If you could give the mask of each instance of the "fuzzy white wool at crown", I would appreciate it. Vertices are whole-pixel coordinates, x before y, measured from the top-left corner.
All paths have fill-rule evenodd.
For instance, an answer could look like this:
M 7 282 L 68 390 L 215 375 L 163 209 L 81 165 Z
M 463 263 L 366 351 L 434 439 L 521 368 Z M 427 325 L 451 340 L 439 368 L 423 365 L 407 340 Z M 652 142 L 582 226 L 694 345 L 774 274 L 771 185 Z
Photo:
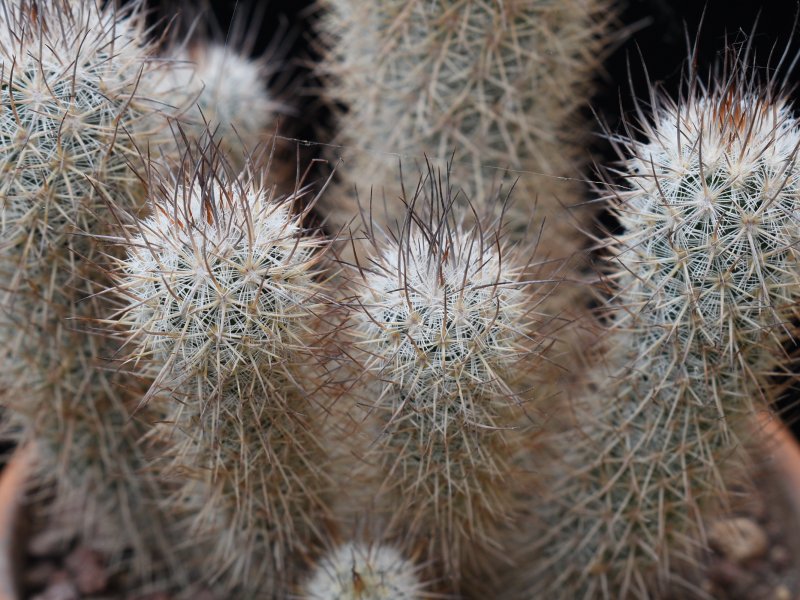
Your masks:
M 300 597 L 304 600 L 421 600 L 424 596 L 424 587 L 419 578 L 419 568 L 405 558 L 395 549 L 389 546 L 383 546 L 348 543 L 338 548 L 324 557 L 316 567 L 311 578 L 305 585 Z
M 627 141 L 627 148 L 633 157 L 627 164 L 631 188 L 622 194 L 623 203 L 617 211 L 627 234 L 620 239 L 618 260 L 637 277 L 628 287 L 628 302 L 653 305 L 654 293 L 658 309 L 647 318 L 671 320 L 689 299 L 694 307 L 685 322 L 696 328 L 703 343 L 726 345 L 734 343 L 729 334 L 747 335 L 776 320 L 764 311 L 788 305 L 792 301 L 796 268 L 797 223 L 800 215 L 800 171 L 796 166 L 796 154 L 800 139 L 798 123 L 781 100 L 771 101 L 751 95 L 733 98 L 691 98 L 679 108 L 667 102 L 648 131 L 648 142 Z M 727 325 L 728 320 L 736 322 L 733 330 Z
M 374 354 L 374 368 L 380 370 L 384 377 L 411 395 L 419 406 L 435 405 L 438 399 L 451 398 L 465 388 L 492 385 L 496 379 L 495 369 L 507 367 L 519 355 L 517 326 L 521 311 L 521 292 L 510 285 L 514 275 L 502 266 L 495 246 L 480 248 L 477 238 L 457 229 L 448 241 L 448 248 L 435 249 L 431 241 L 422 235 L 413 236 L 404 247 L 396 245 L 385 249 L 376 266 L 367 276 L 368 294 L 364 312 L 360 313 L 363 336 Z
M 306 315 L 303 303 L 315 290 L 311 277 L 312 253 L 319 241 L 305 236 L 298 217 L 292 215 L 290 202 L 274 202 L 264 191 L 246 185 L 213 186 L 210 199 L 199 183 L 189 187 L 179 186 L 168 197 L 171 201 L 157 203 L 154 216 L 141 223 L 140 236 L 134 239 L 124 267 L 127 278 L 122 285 L 135 297 L 128 318 L 131 331 L 146 332 L 148 344 L 159 359 L 175 361 L 174 372 L 226 378 L 242 365 L 279 360 L 295 342 L 294 336 Z

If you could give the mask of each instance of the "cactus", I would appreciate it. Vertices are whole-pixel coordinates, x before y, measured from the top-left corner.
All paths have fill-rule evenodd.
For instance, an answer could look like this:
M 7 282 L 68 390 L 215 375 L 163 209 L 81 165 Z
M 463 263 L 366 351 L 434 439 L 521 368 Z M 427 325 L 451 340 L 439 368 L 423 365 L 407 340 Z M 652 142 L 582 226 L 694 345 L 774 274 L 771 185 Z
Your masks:
M 393 546 L 377 545 L 368 545 L 350 542 L 334 549 L 321 559 L 297 596 L 299 600 L 419 600 L 430 597 L 425 591 L 426 586 L 421 579 L 420 568 L 405 558 Z
M 168 52 L 175 63 L 161 82 L 162 90 L 177 101 L 178 106 L 191 106 L 181 116 L 188 137 L 195 142 L 200 141 L 207 131 L 211 131 L 228 156 L 228 160 L 239 168 L 244 167 L 248 154 L 256 151 L 258 146 L 267 140 L 277 112 L 286 109 L 267 92 L 267 79 L 275 67 L 269 63 L 272 57 L 268 55 L 256 60 L 251 60 L 228 46 L 212 42 L 198 41 L 185 47 L 179 46 Z
M 385 197 L 386 215 L 376 201 L 372 218 L 384 225 L 404 220 L 397 166 L 400 160 L 413 181 L 428 159 L 443 170 L 454 153 L 453 176 L 472 203 L 478 206 L 491 200 L 502 182 L 519 178 L 517 200 L 508 220 L 514 235 L 521 235 L 533 220 L 533 207 L 538 201 L 537 220 L 548 218 L 548 251 L 565 258 L 584 243 L 562 208 L 581 201 L 582 191 L 575 181 L 560 178 L 573 177 L 583 159 L 581 146 L 586 129 L 579 126 L 579 110 L 590 96 L 590 84 L 605 46 L 610 2 L 603 0 L 513 0 L 501 2 L 480 2 L 472 0 L 390 1 L 325 0 L 320 3 L 325 10 L 318 27 L 327 49 L 320 71 L 327 82 L 326 94 L 335 106 L 346 106 L 347 112 L 339 115 L 338 143 L 344 145 L 343 187 L 328 195 L 330 217 L 337 224 L 345 224 L 358 213 L 350 197 L 353 184 L 364 190 L 374 186 L 378 198 Z M 509 178 L 503 169 L 513 169 Z
M 140 520 L 148 485 L 146 475 L 136 473 L 140 456 L 134 440 L 139 437 L 140 423 L 130 415 L 137 402 L 135 387 L 108 368 L 108 359 L 117 350 L 113 342 L 91 333 L 90 324 L 103 315 L 102 300 L 96 295 L 105 281 L 103 253 L 113 253 L 104 240 L 113 232 L 113 210 L 138 211 L 143 198 L 143 186 L 128 165 L 139 161 L 139 147 L 158 147 L 165 122 L 161 110 L 163 99 L 147 84 L 160 68 L 152 59 L 153 48 L 147 41 L 141 2 L 131 2 L 126 9 L 102 8 L 92 0 L 55 0 L 51 2 L 4 2 L 0 11 L 0 193 L 0 271 L 4 288 L 0 300 L 1 398 L 6 420 L 4 434 L 19 442 L 31 439 L 38 449 L 38 475 L 58 485 L 57 499 L 84 492 L 93 497 L 82 514 L 73 515 L 73 522 L 82 524 L 93 543 L 107 545 L 118 557 L 131 545 L 138 550 L 136 559 L 147 564 L 148 550 L 158 535 L 154 515 Z M 113 535 L 102 541 L 96 537 L 105 517 L 116 523 Z
M 127 299 L 127 308 L 118 316 L 135 350 L 129 359 L 159 371 L 148 397 L 165 404 L 165 423 L 149 435 L 155 449 L 153 466 L 170 493 L 162 506 L 174 522 L 176 540 L 194 540 L 189 552 L 201 578 L 241 597 L 259 597 L 259 593 L 277 593 L 292 581 L 292 557 L 299 552 L 310 552 L 325 519 L 326 455 L 321 445 L 320 411 L 309 395 L 321 386 L 310 350 L 320 329 L 323 307 L 318 280 L 322 239 L 302 226 L 303 215 L 292 212 L 300 193 L 278 199 L 255 169 L 233 178 L 213 145 L 196 158 L 189 154 L 178 174 L 164 175 L 154 171 L 151 188 L 154 215 L 138 224 L 126 258 L 120 265 L 117 288 Z
M 383 505 L 391 530 L 410 555 L 418 551 L 456 586 L 466 564 L 475 569 L 485 568 L 494 554 L 502 548 L 505 523 L 520 510 L 514 494 L 532 483 L 517 463 L 524 443 L 521 384 L 528 369 L 535 365 L 541 342 L 536 332 L 538 318 L 532 315 L 537 299 L 525 290 L 522 275 L 529 265 L 521 259 L 526 250 L 508 246 L 501 236 L 499 223 L 489 223 L 483 228 L 464 229 L 453 209 L 449 186 L 430 175 L 418 190 L 403 228 L 393 235 L 371 232 L 372 257 L 358 269 L 362 276 L 353 278 L 353 292 L 359 303 L 354 315 L 358 337 L 353 344 L 364 352 L 363 369 L 369 374 L 362 383 L 367 410 L 364 427 L 372 441 L 363 458 L 366 465 L 377 465 L 378 505 Z
M 195 40 L 166 46 L 167 60 L 154 61 L 140 0 L 123 9 L 97 0 L 0 0 L 0 341 L 3 436 L 37 444 L 39 479 L 55 479 L 56 512 L 80 493 L 89 498 L 74 519 L 92 545 L 108 552 L 113 570 L 133 557 L 135 586 L 196 596 L 210 586 L 224 598 L 425 599 L 449 592 L 474 597 L 573 598 L 699 595 L 692 563 L 705 544 L 703 516 L 733 502 L 732 481 L 745 480 L 752 418 L 776 393 L 767 378 L 786 367 L 781 347 L 796 316 L 800 126 L 777 88 L 746 70 L 747 54 L 707 88 L 693 75 L 679 103 L 653 95 L 652 115 L 614 138 L 623 157 L 622 184 L 603 191 L 625 231 L 606 246 L 614 261 L 603 316 L 602 362 L 575 383 L 573 410 L 555 414 L 551 435 L 535 435 L 550 412 L 537 403 L 553 391 L 549 345 L 562 321 L 544 315 L 574 308 L 552 289 L 563 259 L 583 244 L 562 205 L 580 202 L 580 186 L 565 180 L 581 162 L 579 113 L 603 47 L 611 0 L 427 0 L 366 2 L 319 0 L 329 99 L 338 106 L 344 185 L 374 186 L 378 201 L 362 212 L 366 243 L 341 279 L 326 264 L 330 243 L 305 224 L 318 198 L 298 209 L 307 192 L 300 184 L 284 197 L 261 157 L 261 141 L 280 106 L 266 84 L 272 56 L 247 60 L 248 49 Z M 356 212 L 342 186 L 326 199 L 330 221 L 341 226 Z M 395 172 L 397 159 L 428 169 L 411 198 Z M 535 242 L 554 261 L 542 266 L 521 237 L 542 217 L 550 224 Z M 380 528 L 333 547 L 366 514 L 374 516 Z M 516 206 L 497 199 L 517 174 Z M 170 138 L 165 114 L 183 120 L 177 140 Z M 562 427 L 565 412 L 574 413 L 574 430 Z
M 730 501 L 729 482 L 740 475 L 753 416 L 770 399 L 767 378 L 784 360 L 780 345 L 800 287 L 797 261 L 800 125 L 778 90 L 760 84 L 755 73 L 748 74 L 742 60 L 733 73 L 723 72 L 707 90 L 694 78 L 679 104 L 656 96 L 651 118 L 638 122 L 645 139 L 616 138 L 622 152 L 628 157 L 620 171 L 627 179 L 622 190 L 608 193 L 619 198 L 615 208 L 625 233 L 611 245 L 618 268 L 613 275 L 616 291 L 609 307 L 617 311 L 610 334 L 609 373 L 596 375 L 575 409 L 580 435 L 566 436 L 559 446 L 567 463 L 557 465 L 551 503 L 541 507 L 550 528 L 534 545 L 540 565 L 522 577 L 524 593 L 515 587 L 508 597 L 649 597 L 677 587 L 683 596 L 701 595 L 691 582 L 692 559 L 704 542 L 701 518 Z

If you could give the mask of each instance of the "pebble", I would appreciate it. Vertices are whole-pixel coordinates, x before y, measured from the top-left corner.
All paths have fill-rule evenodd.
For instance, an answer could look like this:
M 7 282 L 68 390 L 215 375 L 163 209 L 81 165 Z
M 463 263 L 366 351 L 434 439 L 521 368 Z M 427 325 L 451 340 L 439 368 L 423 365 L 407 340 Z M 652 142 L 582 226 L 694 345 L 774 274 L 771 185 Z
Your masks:
M 68 542 L 64 537 L 62 532 L 56 530 L 46 529 L 45 530 L 31 537 L 27 545 L 27 550 L 30 555 L 39 558 L 61 555 Z
M 761 557 L 766 553 L 768 546 L 767 536 L 762 527 L 750 518 L 738 517 L 715 522 L 709 529 L 709 542 L 712 547 L 730 561 L 740 564 L 752 559 Z
M 51 580 L 57 568 L 55 563 L 46 561 L 42 562 L 37 561 L 24 569 L 24 579 L 26 588 L 40 589 L 45 587 Z
M 787 568 L 790 564 L 792 556 L 784 546 L 776 545 L 769 550 L 769 562 L 775 566 L 776 570 L 781 571 Z
M 65 560 L 65 565 L 73 575 L 78 589 L 83 595 L 94 594 L 103 591 L 107 588 L 109 578 L 101 557 L 98 553 L 88 548 L 82 546 L 75 549 Z
M 707 573 L 710 581 L 722 587 L 727 587 L 735 583 L 741 579 L 744 573 L 737 565 L 727 561 L 717 561 L 709 566 Z
M 773 600 L 792 600 L 792 596 L 791 592 L 787 586 L 783 585 L 779 585 L 779 586 L 775 588 L 773 595 Z

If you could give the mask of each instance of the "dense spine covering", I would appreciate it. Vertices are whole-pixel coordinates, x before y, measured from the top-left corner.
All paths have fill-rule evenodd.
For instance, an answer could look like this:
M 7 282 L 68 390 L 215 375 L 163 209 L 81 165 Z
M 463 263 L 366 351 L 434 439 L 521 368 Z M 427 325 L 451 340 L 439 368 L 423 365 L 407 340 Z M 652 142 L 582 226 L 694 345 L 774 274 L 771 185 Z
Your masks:
M 155 429 L 150 436 L 155 448 L 153 466 L 170 492 L 162 508 L 171 516 L 178 551 L 186 551 L 200 578 L 242 598 L 283 593 L 294 577 L 292 561 L 299 552 L 310 553 L 326 520 L 326 455 L 322 448 L 320 412 L 311 395 L 321 384 L 310 352 L 321 328 L 320 257 L 324 240 L 302 225 L 304 215 L 295 213 L 298 194 L 277 199 L 265 176 L 249 170 L 233 178 L 212 146 L 196 159 L 188 156 L 178 175 L 154 176 L 150 188 L 155 214 L 137 225 L 126 261 L 121 262 L 117 288 L 128 298 L 128 307 L 119 316 L 136 349 L 130 360 L 150 365 L 158 374 L 149 396 L 165 408 L 164 425 Z
M 620 173 L 627 178 L 615 207 L 625 233 L 613 243 L 616 293 L 609 307 L 617 312 L 610 331 L 609 373 L 596 375 L 575 410 L 580 434 L 560 440 L 566 464 L 558 464 L 550 503 L 542 507 L 549 528 L 536 543 L 538 565 L 525 576 L 524 594 L 516 586 L 509 597 L 619 598 L 652 596 L 677 585 L 683 596 L 701 595 L 684 571 L 703 542 L 702 514 L 726 506 L 731 478 L 738 476 L 746 458 L 743 453 L 756 412 L 770 399 L 768 376 L 780 368 L 787 323 L 793 316 L 800 283 L 797 259 L 800 174 L 797 163 L 800 126 L 780 93 L 749 76 L 741 65 L 733 75 L 723 75 L 707 90 L 695 80 L 680 103 L 657 98 L 650 117 L 638 122 L 645 139 L 617 138 L 626 160 Z
M 226 45 L 210 41 L 199 40 L 177 48 L 171 53 L 174 63 L 161 82 L 161 86 L 178 106 L 189 106 L 181 115 L 181 122 L 189 140 L 200 141 L 209 130 L 228 156 L 229 160 L 239 168 L 244 167 L 249 154 L 256 153 L 260 144 L 262 147 L 272 132 L 276 114 L 281 108 L 281 104 L 272 98 L 267 90 L 267 78 L 275 67 L 267 56 L 254 60 Z
M 119 377 L 107 365 L 116 348 L 109 340 L 90 333 L 90 323 L 103 316 L 102 302 L 96 295 L 104 283 L 103 254 L 112 252 L 103 239 L 112 234 L 116 210 L 137 212 L 144 196 L 143 187 L 129 165 L 139 163 L 140 147 L 151 145 L 155 153 L 166 125 L 161 111 L 165 102 L 149 85 L 161 68 L 152 59 L 154 49 L 148 42 L 141 2 L 132 2 L 123 10 L 89 0 L 54 0 L 50 2 L 16 1 L 0 2 L 0 272 L 4 283 L 0 300 L 1 396 L 7 422 L 5 432 L 20 441 L 31 438 L 37 447 L 40 476 L 57 481 L 57 501 L 79 492 L 94 500 L 71 519 L 88 527 L 87 539 L 99 545 L 97 526 L 105 518 L 115 518 L 114 533 L 103 540 L 115 553 L 134 545 L 138 560 L 146 562 L 154 533 L 153 520 L 140 520 L 147 475 L 136 473 L 140 459 L 133 442 L 138 436 L 138 422 L 131 418 L 136 389 L 118 387 Z
M 518 465 L 528 424 L 521 408 L 526 401 L 527 385 L 520 382 L 533 370 L 542 343 L 536 328 L 545 320 L 534 313 L 538 300 L 522 281 L 529 263 L 519 260 L 526 252 L 503 241 L 497 221 L 468 230 L 454 213 L 450 186 L 431 175 L 420 184 L 403 227 L 394 234 L 371 232 L 372 254 L 359 268 L 352 284 L 357 303 L 354 318 L 354 347 L 363 351 L 362 408 L 366 407 L 365 431 L 372 440 L 364 454 L 364 464 L 376 469 L 378 511 L 388 524 L 387 529 L 409 555 L 419 552 L 451 589 L 460 585 L 463 571 L 484 572 L 502 550 L 504 528 L 519 509 L 516 493 L 529 490 L 532 480 Z
M 402 160 L 403 172 L 414 182 L 427 159 L 443 170 L 453 156 L 453 176 L 475 206 L 490 201 L 500 185 L 520 178 L 510 224 L 514 235 L 521 234 L 534 219 L 533 208 L 538 203 L 535 220 L 548 219 L 547 237 L 553 241 L 547 249 L 564 258 L 584 243 L 563 207 L 580 203 L 582 192 L 575 182 L 563 178 L 574 177 L 583 158 L 581 147 L 586 128 L 579 126 L 579 112 L 591 95 L 591 83 L 608 40 L 606 32 L 611 3 L 605 0 L 421 0 L 405 1 L 323 0 L 319 30 L 328 50 L 320 70 L 327 83 L 326 94 L 334 105 L 347 108 L 339 117 L 337 144 L 342 144 L 344 185 L 328 196 L 330 219 L 344 225 L 357 214 L 352 191 L 354 184 L 365 197 L 373 186 L 376 199 L 372 218 L 387 226 L 404 219 L 397 163 Z M 380 209 L 384 197 L 387 212 Z
M 297 596 L 298 600 L 421 600 L 430 597 L 426 592 L 426 585 L 422 580 L 420 567 L 405 558 L 393 546 L 379 545 L 368 545 L 350 542 L 334 549 L 320 559 L 307 581 L 303 584 L 301 592 Z

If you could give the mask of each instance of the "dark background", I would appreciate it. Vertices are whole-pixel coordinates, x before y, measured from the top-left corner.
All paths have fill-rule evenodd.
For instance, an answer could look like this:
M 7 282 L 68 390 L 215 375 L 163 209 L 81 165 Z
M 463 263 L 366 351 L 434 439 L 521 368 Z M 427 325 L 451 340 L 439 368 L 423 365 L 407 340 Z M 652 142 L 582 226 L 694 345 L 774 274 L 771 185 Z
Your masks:
M 617 158 L 602 136 L 601 121 L 613 131 L 618 129 L 621 115 L 633 111 L 633 96 L 647 97 L 647 76 L 675 98 L 686 67 L 690 46 L 697 46 L 698 72 L 703 73 L 719 59 L 727 42 L 750 40 L 755 63 L 764 67 L 775 62 L 788 43 L 793 57 L 800 49 L 800 35 L 792 41 L 792 32 L 797 20 L 798 0 L 768 0 L 761 2 L 738 0 L 709 0 L 705 3 L 691 0 L 614 0 L 618 5 L 615 42 L 602 71 L 597 73 L 596 96 L 592 99 L 590 116 L 598 133 L 588 151 L 598 164 L 610 164 Z M 220 36 L 234 23 L 234 28 L 249 30 L 254 41 L 253 54 L 260 54 L 279 38 L 287 58 L 287 71 L 278 76 L 288 76 L 302 88 L 314 88 L 311 68 L 317 57 L 314 52 L 314 33 L 310 24 L 315 13 L 314 1 L 309 0 L 147 0 L 149 6 L 155 7 L 154 19 L 161 17 L 177 32 L 201 13 L 205 22 L 214 21 Z M 300 118 L 290 119 L 280 127 L 283 135 L 327 143 L 333 127 L 328 113 L 312 95 L 298 92 L 290 97 Z M 800 83 L 800 66 L 790 78 L 790 84 Z M 304 159 L 309 160 L 315 156 L 306 146 Z M 168 20 L 176 15 L 183 15 L 172 21 Z

